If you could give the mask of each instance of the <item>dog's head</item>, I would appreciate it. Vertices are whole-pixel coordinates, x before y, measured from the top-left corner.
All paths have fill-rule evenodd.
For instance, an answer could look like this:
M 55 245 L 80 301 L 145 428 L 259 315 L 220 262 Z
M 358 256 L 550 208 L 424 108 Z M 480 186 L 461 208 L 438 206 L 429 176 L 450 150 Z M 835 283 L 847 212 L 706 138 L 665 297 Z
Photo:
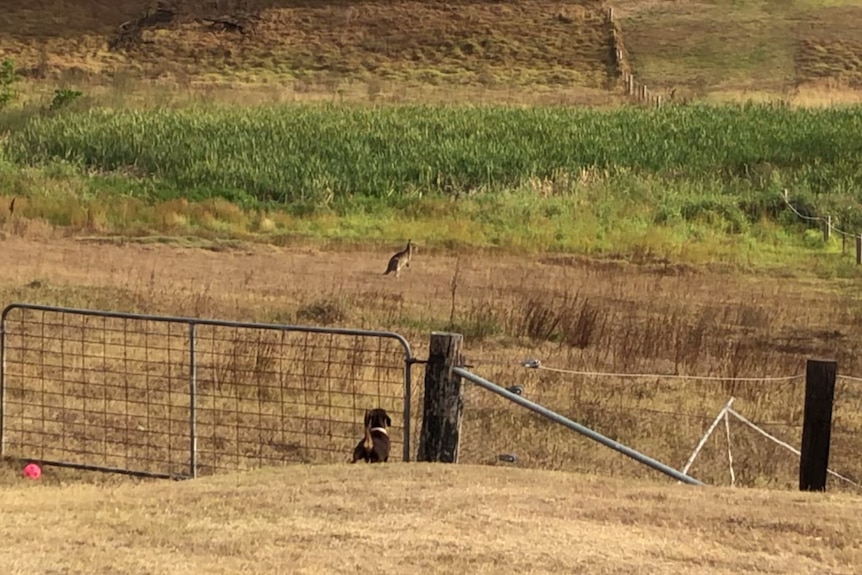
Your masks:
M 391 419 L 385 410 L 380 408 L 376 408 L 366 411 L 364 421 L 366 428 L 381 428 L 386 429 L 392 425 Z

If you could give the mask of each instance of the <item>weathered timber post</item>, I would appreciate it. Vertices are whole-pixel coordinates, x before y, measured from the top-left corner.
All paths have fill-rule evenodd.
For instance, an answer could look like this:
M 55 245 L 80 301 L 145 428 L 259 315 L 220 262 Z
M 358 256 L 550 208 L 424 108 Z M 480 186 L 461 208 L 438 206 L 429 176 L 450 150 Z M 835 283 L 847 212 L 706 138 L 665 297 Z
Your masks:
M 799 487 L 801 491 L 825 491 L 826 485 L 835 384 L 837 373 L 837 362 L 833 360 L 820 360 L 808 359 L 806 367 L 806 382 L 803 429 L 799 475 Z
M 430 341 L 429 358 L 426 366 L 423 414 L 418 457 L 418 461 L 453 463 L 457 463 L 463 407 L 463 394 L 461 377 L 454 374 L 452 369 L 462 366 L 463 362 L 461 349 L 463 338 L 461 334 L 432 332 Z
M 824 228 L 823 232 L 824 242 L 828 243 L 830 239 L 831 235 L 831 231 L 832 225 L 831 220 L 831 216 L 826 216 L 824 224 Z
M 856 260 L 856 265 L 862 265 L 862 233 L 855 236 Z

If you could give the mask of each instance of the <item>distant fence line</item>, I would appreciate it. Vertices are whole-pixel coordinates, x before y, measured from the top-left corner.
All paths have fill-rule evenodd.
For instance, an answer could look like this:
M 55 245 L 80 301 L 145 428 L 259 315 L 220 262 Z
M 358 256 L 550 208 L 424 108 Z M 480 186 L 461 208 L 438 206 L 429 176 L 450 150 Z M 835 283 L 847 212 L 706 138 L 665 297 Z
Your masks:
M 818 222 L 822 230 L 823 238 L 824 243 L 829 243 L 833 233 L 838 234 L 842 239 L 842 253 L 846 253 L 847 249 L 846 244 L 848 238 L 852 238 L 854 243 L 856 264 L 862 266 L 862 233 L 852 233 L 841 229 L 835 225 L 832 215 L 820 216 L 812 216 L 803 214 L 793 206 L 790 200 L 788 189 L 783 189 L 782 198 L 785 204 L 791 211 L 795 215 L 803 221 L 814 222 Z
M 660 107 L 663 103 L 661 94 L 652 94 L 647 85 L 637 81 L 634 75 L 623 37 L 622 28 L 615 19 L 613 7 L 607 7 L 605 11 L 605 23 L 610 28 L 611 38 L 611 51 L 615 66 L 618 71 L 626 96 L 638 103 Z

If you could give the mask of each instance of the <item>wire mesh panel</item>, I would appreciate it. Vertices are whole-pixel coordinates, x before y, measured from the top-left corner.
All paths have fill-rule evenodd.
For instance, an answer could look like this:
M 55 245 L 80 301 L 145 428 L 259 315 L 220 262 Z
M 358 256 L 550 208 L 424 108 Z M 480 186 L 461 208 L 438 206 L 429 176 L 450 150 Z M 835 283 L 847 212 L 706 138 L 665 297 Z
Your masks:
M 412 358 L 406 340 L 388 332 L 263 325 L 113 313 L 15 304 L 3 311 L 2 376 L 3 399 L 0 416 L 2 455 L 62 465 L 161 476 L 190 476 L 284 462 L 348 462 L 355 444 L 362 438 L 365 409 L 385 408 L 392 419 L 390 461 L 401 460 L 408 451 L 409 407 L 409 368 Z
M 94 316 L 42 309 L 12 308 L 4 319 L 5 347 L 3 425 L 3 455 L 74 466 L 122 470 L 136 473 L 169 476 L 189 476 L 190 428 L 189 356 L 188 325 L 116 317 Z
M 196 326 L 198 468 L 201 473 L 271 464 L 275 462 L 314 462 L 329 463 L 349 461 L 356 443 L 363 437 L 364 410 L 380 407 L 386 410 L 392 419 L 390 461 L 401 461 L 405 428 L 403 415 L 404 403 L 405 351 L 395 339 L 333 333 L 315 333 L 262 328 L 251 329 L 226 326 Z

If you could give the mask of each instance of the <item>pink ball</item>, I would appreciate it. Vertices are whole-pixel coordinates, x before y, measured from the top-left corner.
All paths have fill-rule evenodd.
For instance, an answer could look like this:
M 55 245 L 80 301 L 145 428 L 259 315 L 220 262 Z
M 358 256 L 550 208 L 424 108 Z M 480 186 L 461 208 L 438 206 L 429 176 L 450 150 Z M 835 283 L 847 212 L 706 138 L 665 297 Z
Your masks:
M 24 467 L 23 472 L 24 476 L 30 479 L 38 479 L 41 475 L 41 469 L 38 465 L 34 463 L 30 463 Z

